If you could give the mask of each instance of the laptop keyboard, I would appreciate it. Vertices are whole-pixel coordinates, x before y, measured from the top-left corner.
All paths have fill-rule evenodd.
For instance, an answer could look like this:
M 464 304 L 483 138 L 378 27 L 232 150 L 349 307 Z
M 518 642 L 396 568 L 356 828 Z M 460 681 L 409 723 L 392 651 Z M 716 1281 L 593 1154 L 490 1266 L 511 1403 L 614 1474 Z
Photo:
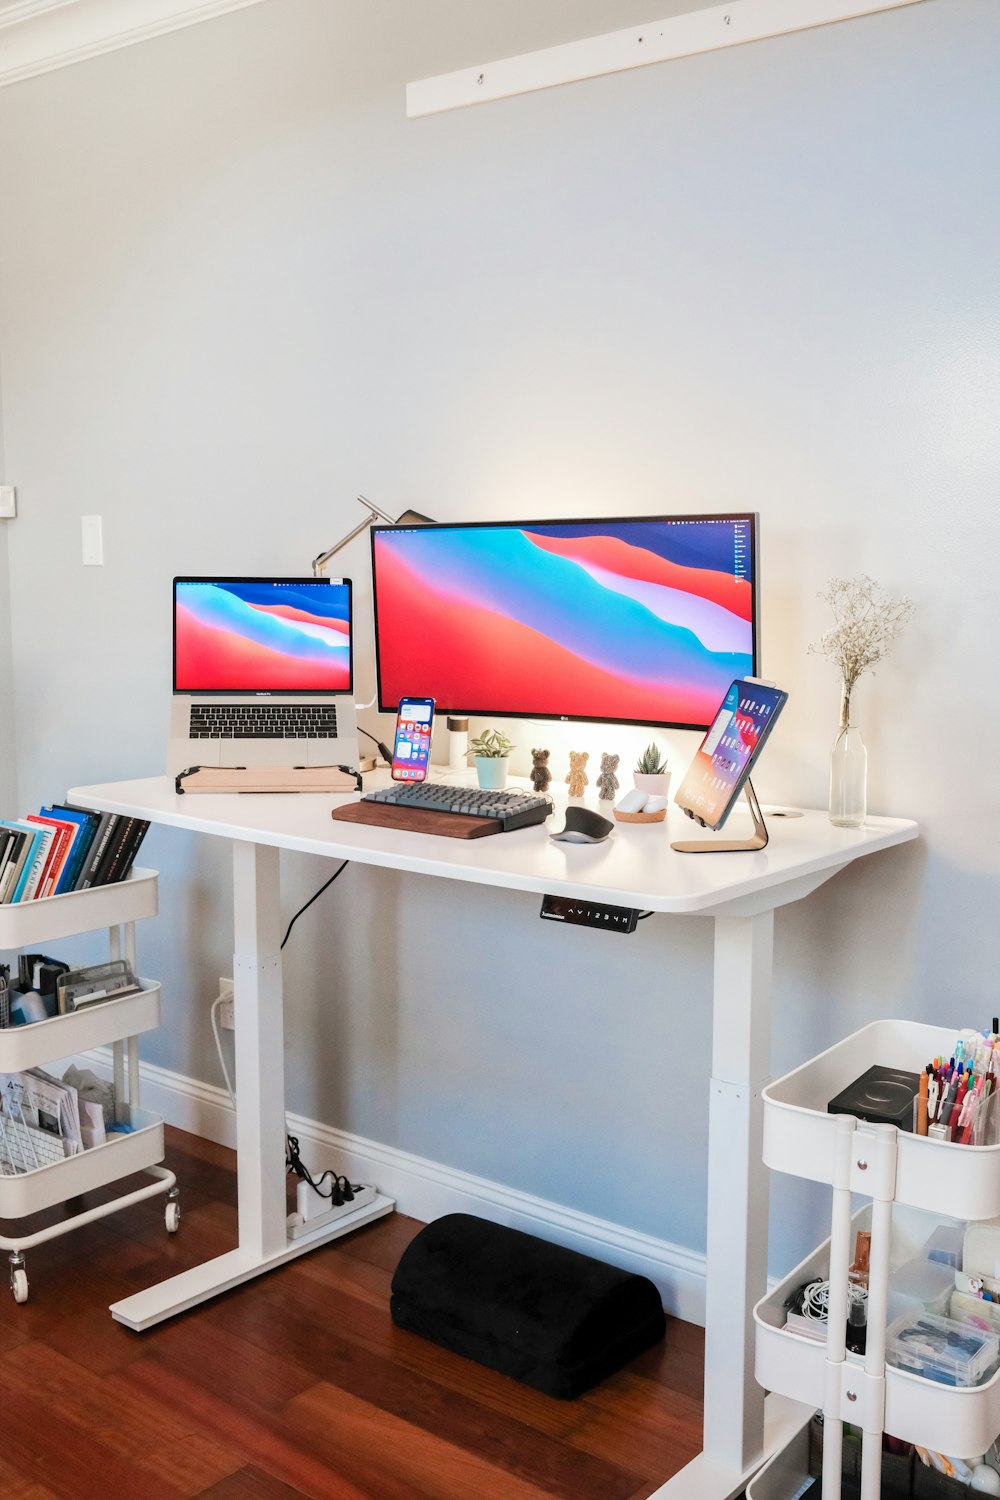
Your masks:
M 191 705 L 188 736 L 193 739 L 333 739 L 337 737 L 336 706 L 316 704 Z

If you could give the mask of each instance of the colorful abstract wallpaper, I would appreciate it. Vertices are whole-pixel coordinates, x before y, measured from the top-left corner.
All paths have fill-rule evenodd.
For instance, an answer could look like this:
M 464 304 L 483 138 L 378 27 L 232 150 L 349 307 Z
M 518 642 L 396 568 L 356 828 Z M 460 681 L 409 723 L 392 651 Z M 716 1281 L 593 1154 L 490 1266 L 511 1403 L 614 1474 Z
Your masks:
M 174 654 L 176 692 L 218 691 L 243 692 L 313 692 L 346 691 L 351 689 L 350 592 L 348 584 L 336 582 L 177 580 L 175 584 Z
M 436 526 L 373 530 L 377 646 L 381 705 L 389 709 L 405 694 L 433 695 L 440 710 L 707 727 L 733 679 L 753 674 L 752 517 L 739 517 L 515 525 Z

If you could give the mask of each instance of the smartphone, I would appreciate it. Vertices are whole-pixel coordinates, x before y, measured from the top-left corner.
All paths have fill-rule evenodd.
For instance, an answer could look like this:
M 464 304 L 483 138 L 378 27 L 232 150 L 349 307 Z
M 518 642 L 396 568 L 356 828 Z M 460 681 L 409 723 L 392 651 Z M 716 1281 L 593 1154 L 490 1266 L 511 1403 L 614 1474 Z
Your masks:
M 397 718 L 391 772 L 392 780 L 424 781 L 428 771 L 435 700 L 431 698 L 405 698 L 400 701 Z

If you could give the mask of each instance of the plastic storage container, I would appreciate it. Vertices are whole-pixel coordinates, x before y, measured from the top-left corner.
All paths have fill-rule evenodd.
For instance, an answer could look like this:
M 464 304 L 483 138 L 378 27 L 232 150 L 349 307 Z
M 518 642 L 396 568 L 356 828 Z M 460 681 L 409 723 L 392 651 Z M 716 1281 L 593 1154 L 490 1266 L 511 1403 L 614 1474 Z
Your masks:
M 966 1389 L 984 1384 L 1000 1367 L 1000 1342 L 996 1335 L 948 1317 L 925 1313 L 903 1315 L 886 1332 L 886 1364 L 942 1385 Z

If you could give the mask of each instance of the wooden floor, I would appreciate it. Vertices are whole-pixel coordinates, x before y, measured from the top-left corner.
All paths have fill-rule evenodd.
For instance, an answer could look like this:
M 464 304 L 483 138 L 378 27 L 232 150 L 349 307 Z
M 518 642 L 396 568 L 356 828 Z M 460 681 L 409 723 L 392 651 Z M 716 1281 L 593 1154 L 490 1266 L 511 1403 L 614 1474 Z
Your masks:
M 0 1291 L 0 1493 L 4 1500 L 162 1500 L 199 1496 L 217 1500 L 414 1500 L 425 1496 L 440 1500 L 643 1500 L 700 1448 L 702 1330 L 670 1320 L 665 1343 L 575 1402 L 556 1401 L 393 1327 L 388 1309 L 391 1274 L 419 1223 L 396 1214 L 302 1257 L 229 1294 L 140 1335 L 125 1329 L 110 1318 L 109 1303 L 232 1247 L 236 1240 L 234 1154 L 178 1131 L 168 1131 L 168 1161 L 181 1183 L 182 1224 L 174 1237 L 165 1232 L 161 1197 L 28 1252 L 29 1301 L 20 1306 Z

